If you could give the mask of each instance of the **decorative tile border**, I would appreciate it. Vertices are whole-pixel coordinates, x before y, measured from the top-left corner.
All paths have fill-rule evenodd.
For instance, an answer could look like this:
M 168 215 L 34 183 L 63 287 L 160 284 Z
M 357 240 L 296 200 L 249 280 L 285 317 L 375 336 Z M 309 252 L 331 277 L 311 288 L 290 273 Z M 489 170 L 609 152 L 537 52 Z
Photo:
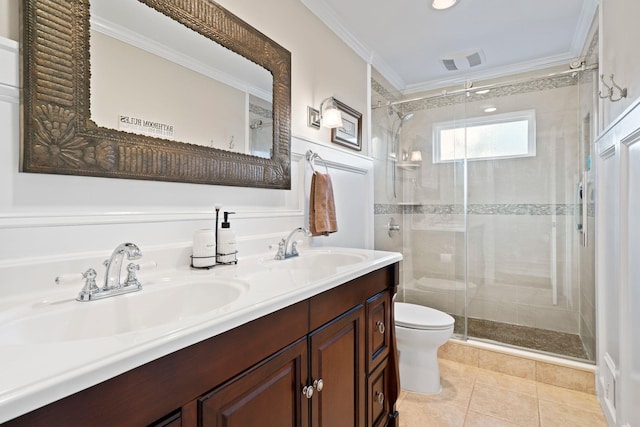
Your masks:
M 594 33 L 590 42 L 589 48 L 587 50 L 585 57 L 588 60 L 596 55 L 598 51 L 597 51 L 599 44 L 599 30 L 596 30 Z
M 562 215 L 566 216 L 574 214 L 574 209 L 576 205 L 572 204 L 470 204 L 467 208 L 467 213 L 471 215 L 531 215 L 536 216 L 543 215 Z M 374 215 L 387 214 L 464 214 L 464 205 L 442 204 L 410 204 L 406 205 L 388 204 L 374 204 Z
M 251 103 L 249 105 L 249 112 L 253 113 L 261 117 L 267 118 L 270 119 L 273 117 L 273 111 L 270 109 L 265 108 L 261 106 Z
M 399 214 L 404 214 L 404 207 L 400 205 L 394 204 L 374 204 L 374 215 L 378 215 Z
M 371 78 L 371 89 L 380 95 L 386 100 L 389 102 L 394 102 L 398 100 L 399 100 L 399 98 L 386 89 L 386 87 L 379 82 L 373 78 Z

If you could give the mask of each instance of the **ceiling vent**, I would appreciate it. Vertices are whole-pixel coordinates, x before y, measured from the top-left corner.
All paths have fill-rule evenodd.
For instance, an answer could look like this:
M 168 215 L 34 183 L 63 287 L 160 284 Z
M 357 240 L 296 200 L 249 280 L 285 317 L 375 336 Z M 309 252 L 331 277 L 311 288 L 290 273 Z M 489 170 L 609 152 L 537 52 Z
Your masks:
M 477 50 L 473 51 L 468 51 L 450 55 L 442 59 L 443 66 L 449 71 L 466 70 L 481 65 L 485 62 L 484 58 L 484 54 L 482 50 Z
M 442 60 L 444 65 L 447 70 L 452 71 L 458 70 L 458 68 L 456 65 L 455 60 L 451 59 L 444 59 Z

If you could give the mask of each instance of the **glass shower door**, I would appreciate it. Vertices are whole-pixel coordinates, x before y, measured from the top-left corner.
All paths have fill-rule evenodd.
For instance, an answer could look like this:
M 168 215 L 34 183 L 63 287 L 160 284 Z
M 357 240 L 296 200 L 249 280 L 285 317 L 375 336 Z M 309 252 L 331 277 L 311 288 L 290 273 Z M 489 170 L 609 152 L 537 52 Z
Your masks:
M 402 202 L 404 213 L 403 253 L 404 257 L 404 276 L 400 295 L 403 301 L 428 306 L 449 313 L 456 319 L 454 333 L 461 338 L 466 339 L 466 270 L 467 266 L 466 243 L 465 175 L 464 144 L 457 144 L 452 149 L 457 155 L 458 159 L 442 161 L 438 158 L 438 150 L 434 143 L 434 124 L 443 120 L 464 120 L 466 113 L 464 99 L 458 96 L 446 98 L 441 106 L 408 103 L 403 106 L 405 113 L 413 112 L 413 119 L 404 126 L 401 142 L 401 160 L 398 166 L 402 189 Z

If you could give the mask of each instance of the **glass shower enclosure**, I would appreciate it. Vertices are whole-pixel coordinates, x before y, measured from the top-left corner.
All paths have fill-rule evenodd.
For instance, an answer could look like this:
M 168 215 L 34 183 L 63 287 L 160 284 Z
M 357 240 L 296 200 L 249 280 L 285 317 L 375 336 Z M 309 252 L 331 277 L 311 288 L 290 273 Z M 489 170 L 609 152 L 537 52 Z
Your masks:
M 590 160 L 594 122 L 594 72 L 585 66 L 574 71 L 554 70 L 537 75 L 513 76 L 488 85 L 453 89 L 410 99 L 392 91 L 380 75 L 372 74 L 372 136 L 375 177 L 375 249 L 396 250 L 404 254 L 397 300 L 433 307 L 454 316 L 456 338 L 483 340 L 585 361 L 594 360 L 595 298 L 593 247 L 593 172 Z

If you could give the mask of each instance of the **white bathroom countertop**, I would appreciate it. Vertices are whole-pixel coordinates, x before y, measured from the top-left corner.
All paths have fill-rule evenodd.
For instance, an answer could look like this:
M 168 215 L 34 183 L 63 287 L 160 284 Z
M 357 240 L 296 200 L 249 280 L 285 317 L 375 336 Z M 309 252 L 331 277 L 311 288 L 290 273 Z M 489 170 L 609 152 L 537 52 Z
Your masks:
M 173 352 L 214 336 L 401 260 L 402 254 L 370 250 L 337 248 L 303 248 L 299 257 L 281 261 L 274 261 L 271 254 L 241 258 L 238 265 L 218 266 L 210 270 L 194 270 L 187 267 L 173 270 L 158 270 L 146 275 L 139 274 L 144 287 L 142 291 L 91 302 L 74 301 L 79 288 L 64 285 L 46 292 L 28 292 L 3 298 L 0 304 L 0 423 L 4 422 L 104 381 Z M 189 293 L 191 283 L 208 283 L 212 285 L 229 283 L 242 294 L 233 302 L 210 310 L 190 309 L 188 299 L 176 298 L 175 290 L 165 302 L 157 296 L 171 288 Z M 128 319 L 136 318 L 133 330 L 128 329 Z M 94 319 L 93 313 L 105 313 L 113 314 Z M 174 310 L 175 304 L 182 304 L 179 310 Z M 52 322 L 54 318 L 64 320 L 58 323 Z M 159 306 L 149 308 L 150 302 Z

